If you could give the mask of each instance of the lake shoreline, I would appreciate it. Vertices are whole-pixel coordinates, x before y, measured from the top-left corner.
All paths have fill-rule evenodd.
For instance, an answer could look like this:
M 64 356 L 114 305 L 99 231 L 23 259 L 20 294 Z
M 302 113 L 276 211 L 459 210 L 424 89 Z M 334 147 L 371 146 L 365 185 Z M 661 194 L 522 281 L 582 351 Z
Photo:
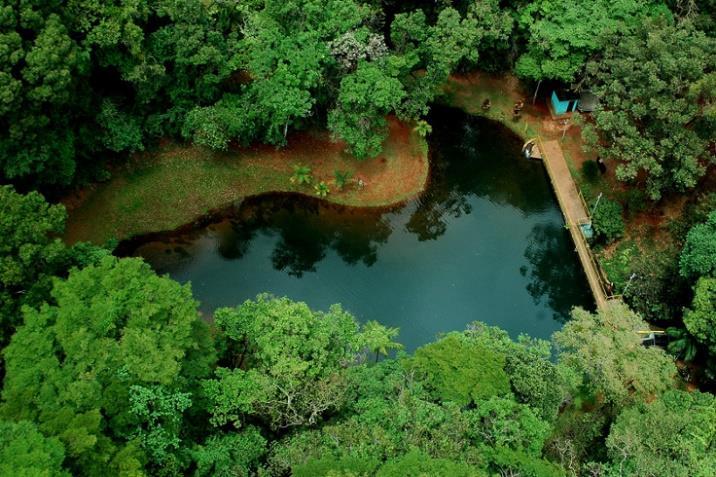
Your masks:
M 389 135 L 384 144 L 384 150 L 377 158 L 359 161 L 345 152 L 344 143 L 331 141 L 328 131 L 312 131 L 293 134 L 286 148 L 279 150 L 271 146 L 260 145 L 224 153 L 217 153 L 193 146 L 170 145 L 154 153 L 137 155 L 107 182 L 95 184 L 66 197 L 63 201 L 68 210 L 67 228 L 63 238 L 69 244 L 85 241 L 101 244 L 111 240 L 122 242 L 147 235 L 154 236 L 190 229 L 212 221 L 224 211 L 238 206 L 246 199 L 268 194 L 294 194 L 319 199 L 338 206 L 381 209 L 399 206 L 419 196 L 428 186 L 430 165 L 427 143 L 408 124 L 389 117 Z M 310 185 L 292 184 L 293 166 L 302 165 L 310 167 L 313 180 Z M 343 190 L 337 189 L 333 175 L 338 169 L 351 173 L 351 180 Z M 325 182 L 332 191 L 325 197 L 317 197 L 312 187 L 319 182 Z

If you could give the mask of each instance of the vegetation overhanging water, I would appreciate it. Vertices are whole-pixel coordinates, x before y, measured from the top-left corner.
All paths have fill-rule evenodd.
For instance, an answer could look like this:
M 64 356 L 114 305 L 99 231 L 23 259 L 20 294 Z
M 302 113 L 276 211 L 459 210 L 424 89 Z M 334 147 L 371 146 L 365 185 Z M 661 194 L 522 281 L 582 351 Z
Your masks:
M 252 198 L 207 226 L 166 236 L 149 242 L 139 240 L 124 247 L 129 253 L 145 257 L 158 272 L 165 273 L 182 282 L 189 281 L 207 316 L 216 308 L 241 302 L 265 291 L 305 302 L 322 310 L 337 301 L 362 321 L 374 319 L 400 329 L 400 339 L 409 350 L 432 340 L 441 332 L 461 329 L 475 319 L 503 327 L 516 337 L 521 332 L 546 339 L 559 328 L 573 306 L 589 306 L 590 295 L 541 163 L 527 161 L 519 155 L 520 140 L 502 125 L 449 108 L 435 107 L 431 120 L 431 182 L 426 192 L 417 199 L 390 210 L 345 208 L 302 196 L 276 194 Z

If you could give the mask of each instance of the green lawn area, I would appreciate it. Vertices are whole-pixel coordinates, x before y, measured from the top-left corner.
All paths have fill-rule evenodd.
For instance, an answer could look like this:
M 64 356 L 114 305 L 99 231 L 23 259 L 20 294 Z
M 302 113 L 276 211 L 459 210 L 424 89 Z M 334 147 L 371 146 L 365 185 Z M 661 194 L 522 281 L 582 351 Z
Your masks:
M 313 170 L 314 182 L 325 181 L 332 190 L 325 200 L 351 206 L 377 207 L 393 205 L 414 197 L 424 189 L 429 171 L 426 142 L 407 125 L 391 119 L 389 136 L 384 145 L 384 152 L 377 158 L 359 161 L 345 152 L 343 144 L 331 142 L 327 132 L 300 133 L 290 137 L 288 147 L 279 149 L 269 146 L 259 146 L 220 153 L 193 146 L 168 145 L 155 152 L 134 155 L 126 166 L 114 172 L 110 180 L 80 191 L 65 200 L 69 215 L 64 239 L 70 244 L 82 240 L 100 244 L 112 239 L 120 240 L 142 234 L 172 230 L 189 223 L 209 212 L 239 203 L 248 196 L 272 192 L 295 192 L 314 195 L 313 186 L 292 184 L 290 180 L 295 164 L 307 165 Z M 349 171 L 353 179 L 343 192 L 334 185 L 335 170 Z M 366 183 L 362 189 L 356 185 L 359 179 Z
M 536 136 L 541 133 L 541 122 L 543 113 L 532 106 L 530 92 L 526 91 L 518 80 L 511 75 L 493 76 L 477 72 L 463 75 L 453 75 L 444 87 L 445 101 L 449 105 L 460 108 L 471 114 L 483 116 L 501 123 L 525 140 Z M 513 120 L 513 106 L 518 100 L 523 100 L 526 104 L 519 120 Z M 487 111 L 482 109 L 483 100 L 490 98 L 491 106 Z

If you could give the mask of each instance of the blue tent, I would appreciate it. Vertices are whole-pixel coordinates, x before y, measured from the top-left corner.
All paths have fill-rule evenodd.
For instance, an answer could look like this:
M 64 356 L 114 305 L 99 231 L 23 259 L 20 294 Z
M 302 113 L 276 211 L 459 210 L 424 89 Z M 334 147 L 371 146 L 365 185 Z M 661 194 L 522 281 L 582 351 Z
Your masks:
M 570 113 L 576 110 L 579 103 L 579 98 L 562 91 L 558 92 L 556 90 L 552 92 L 551 99 L 551 105 L 553 113 L 557 116 Z

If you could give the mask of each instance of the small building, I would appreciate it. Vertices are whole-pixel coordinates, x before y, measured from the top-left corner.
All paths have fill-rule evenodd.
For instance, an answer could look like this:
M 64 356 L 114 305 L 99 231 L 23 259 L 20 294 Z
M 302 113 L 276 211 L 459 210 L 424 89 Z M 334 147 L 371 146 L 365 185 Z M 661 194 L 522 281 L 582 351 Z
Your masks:
M 574 112 L 577 108 L 579 104 L 579 97 L 575 94 L 564 91 L 553 90 L 550 101 L 551 111 L 554 116 L 562 116 Z

